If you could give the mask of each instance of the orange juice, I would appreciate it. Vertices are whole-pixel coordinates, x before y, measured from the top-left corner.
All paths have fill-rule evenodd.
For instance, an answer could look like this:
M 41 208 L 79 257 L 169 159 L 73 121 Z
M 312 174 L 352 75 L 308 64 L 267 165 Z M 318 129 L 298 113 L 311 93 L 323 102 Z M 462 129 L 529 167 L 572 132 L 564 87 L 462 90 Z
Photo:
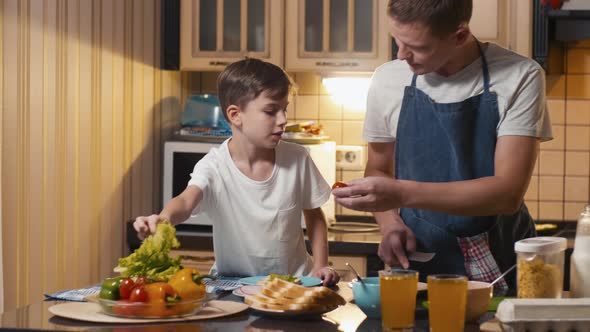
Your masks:
M 429 323 L 431 332 L 458 332 L 463 331 L 465 318 L 465 313 L 467 298 L 467 278 L 463 276 L 453 275 L 436 275 L 432 276 L 428 276 L 427 280 L 429 308 Z
M 410 328 L 414 326 L 416 299 L 418 283 L 418 272 L 409 270 L 392 270 L 390 271 L 379 271 L 380 279 L 380 291 L 383 331 Z

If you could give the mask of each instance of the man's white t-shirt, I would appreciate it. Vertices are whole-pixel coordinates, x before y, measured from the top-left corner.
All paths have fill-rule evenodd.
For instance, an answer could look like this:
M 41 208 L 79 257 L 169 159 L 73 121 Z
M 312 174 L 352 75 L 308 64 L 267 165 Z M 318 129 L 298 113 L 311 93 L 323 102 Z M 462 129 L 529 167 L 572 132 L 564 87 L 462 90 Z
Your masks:
M 549 115 L 546 110 L 545 89 L 545 72 L 535 61 L 491 43 L 482 44 L 490 76 L 490 90 L 497 95 L 500 119 L 497 128 L 497 136 L 509 135 L 538 137 L 543 141 L 553 139 Z M 401 108 L 405 87 L 410 86 L 413 74 L 406 61 L 395 60 L 378 67 L 373 76 L 368 94 L 366 114 L 363 133 L 363 138 L 369 142 L 394 142 L 397 132 L 397 125 Z M 458 72 L 448 77 L 444 77 L 434 73 L 417 76 L 416 87 L 424 92 L 437 103 L 447 103 L 458 102 L 483 93 L 484 89 L 483 82 L 482 62 L 480 58 Z
M 211 272 L 226 276 L 254 276 L 275 273 L 301 276 L 310 274 L 313 264 L 312 259 L 307 252 L 301 225 L 302 210 L 318 208 L 328 200 L 332 190 L 318 170 L 305 148 L 297 144 L 280 141 L 275 150 L 275 165 L 271 176 L 263 181 L 255 181 L 243 174 L 233 162 L 228 148 L 229 138 L 218 148 L 214 148 L 196 164 L 188 185 L 196 185 L 203 190 L 203 199 L 193 213 L 205 213 L 213 222 L 213 240 L 216 263 Z

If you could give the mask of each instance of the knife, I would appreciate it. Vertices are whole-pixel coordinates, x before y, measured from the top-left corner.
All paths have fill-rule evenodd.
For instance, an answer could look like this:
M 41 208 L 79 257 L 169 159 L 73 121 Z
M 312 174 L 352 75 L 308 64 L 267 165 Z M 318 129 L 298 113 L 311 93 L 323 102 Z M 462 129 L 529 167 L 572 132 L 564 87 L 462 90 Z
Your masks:
M 408 255 L 408 259 L 412 261 L 423 262 L 427 262 L 431 260 L 435 255 L 435 254 L 433 251 L 432 253 L 420 252 L 416 251 Z

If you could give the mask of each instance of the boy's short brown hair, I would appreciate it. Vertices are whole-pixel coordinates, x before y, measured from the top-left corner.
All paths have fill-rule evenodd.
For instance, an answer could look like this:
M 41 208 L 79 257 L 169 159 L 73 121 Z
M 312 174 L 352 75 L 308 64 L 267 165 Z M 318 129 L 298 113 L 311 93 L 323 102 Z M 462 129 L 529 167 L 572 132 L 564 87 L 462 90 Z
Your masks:
M 455 31 L 461 24 L 469 22 L 471 18 L 473 5 L 472 0 L 389 0 L 387 8 L 388 15 L 397 21 L 404 24 L 415 23 L 422 23 L 429 27 L 433 35 L 439 37 L 445 36 Z
M 271 99 L 278 100 L 291 95 L 294 84 L 288 74 L 279 67 L 271 63 L 253 58 L 247 58 L 228 65 L 220 74 L 217 81 L 218 93 L 220 102 L 225 118 L 229 121 L 227 114 L 227 108 L 231 105 L 242 107 L 259 96 L 263 91 L 267 91 Z

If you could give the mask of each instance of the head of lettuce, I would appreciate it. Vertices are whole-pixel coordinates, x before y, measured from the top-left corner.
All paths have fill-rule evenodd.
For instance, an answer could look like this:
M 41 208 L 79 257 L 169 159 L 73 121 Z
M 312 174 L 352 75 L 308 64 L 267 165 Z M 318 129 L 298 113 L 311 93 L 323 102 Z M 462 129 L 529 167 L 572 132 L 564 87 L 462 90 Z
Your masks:
M 144 239 L 140 247 L 129 256 L 119 259 L 118 264 L 114 269 L 115 272 L 119 272 L 123 277 L 129 277 L 146 276 L 149 280 L 156 281 L 167 281 L 173 275 L 182 268 L 180 262 L 180 258 L 171 258 L 169 255 L 171 248 L 178 248 L 180 244 L 175 235 L 176 229 L 168 222 L 162 222 L 157 225 L 156 232 Z

